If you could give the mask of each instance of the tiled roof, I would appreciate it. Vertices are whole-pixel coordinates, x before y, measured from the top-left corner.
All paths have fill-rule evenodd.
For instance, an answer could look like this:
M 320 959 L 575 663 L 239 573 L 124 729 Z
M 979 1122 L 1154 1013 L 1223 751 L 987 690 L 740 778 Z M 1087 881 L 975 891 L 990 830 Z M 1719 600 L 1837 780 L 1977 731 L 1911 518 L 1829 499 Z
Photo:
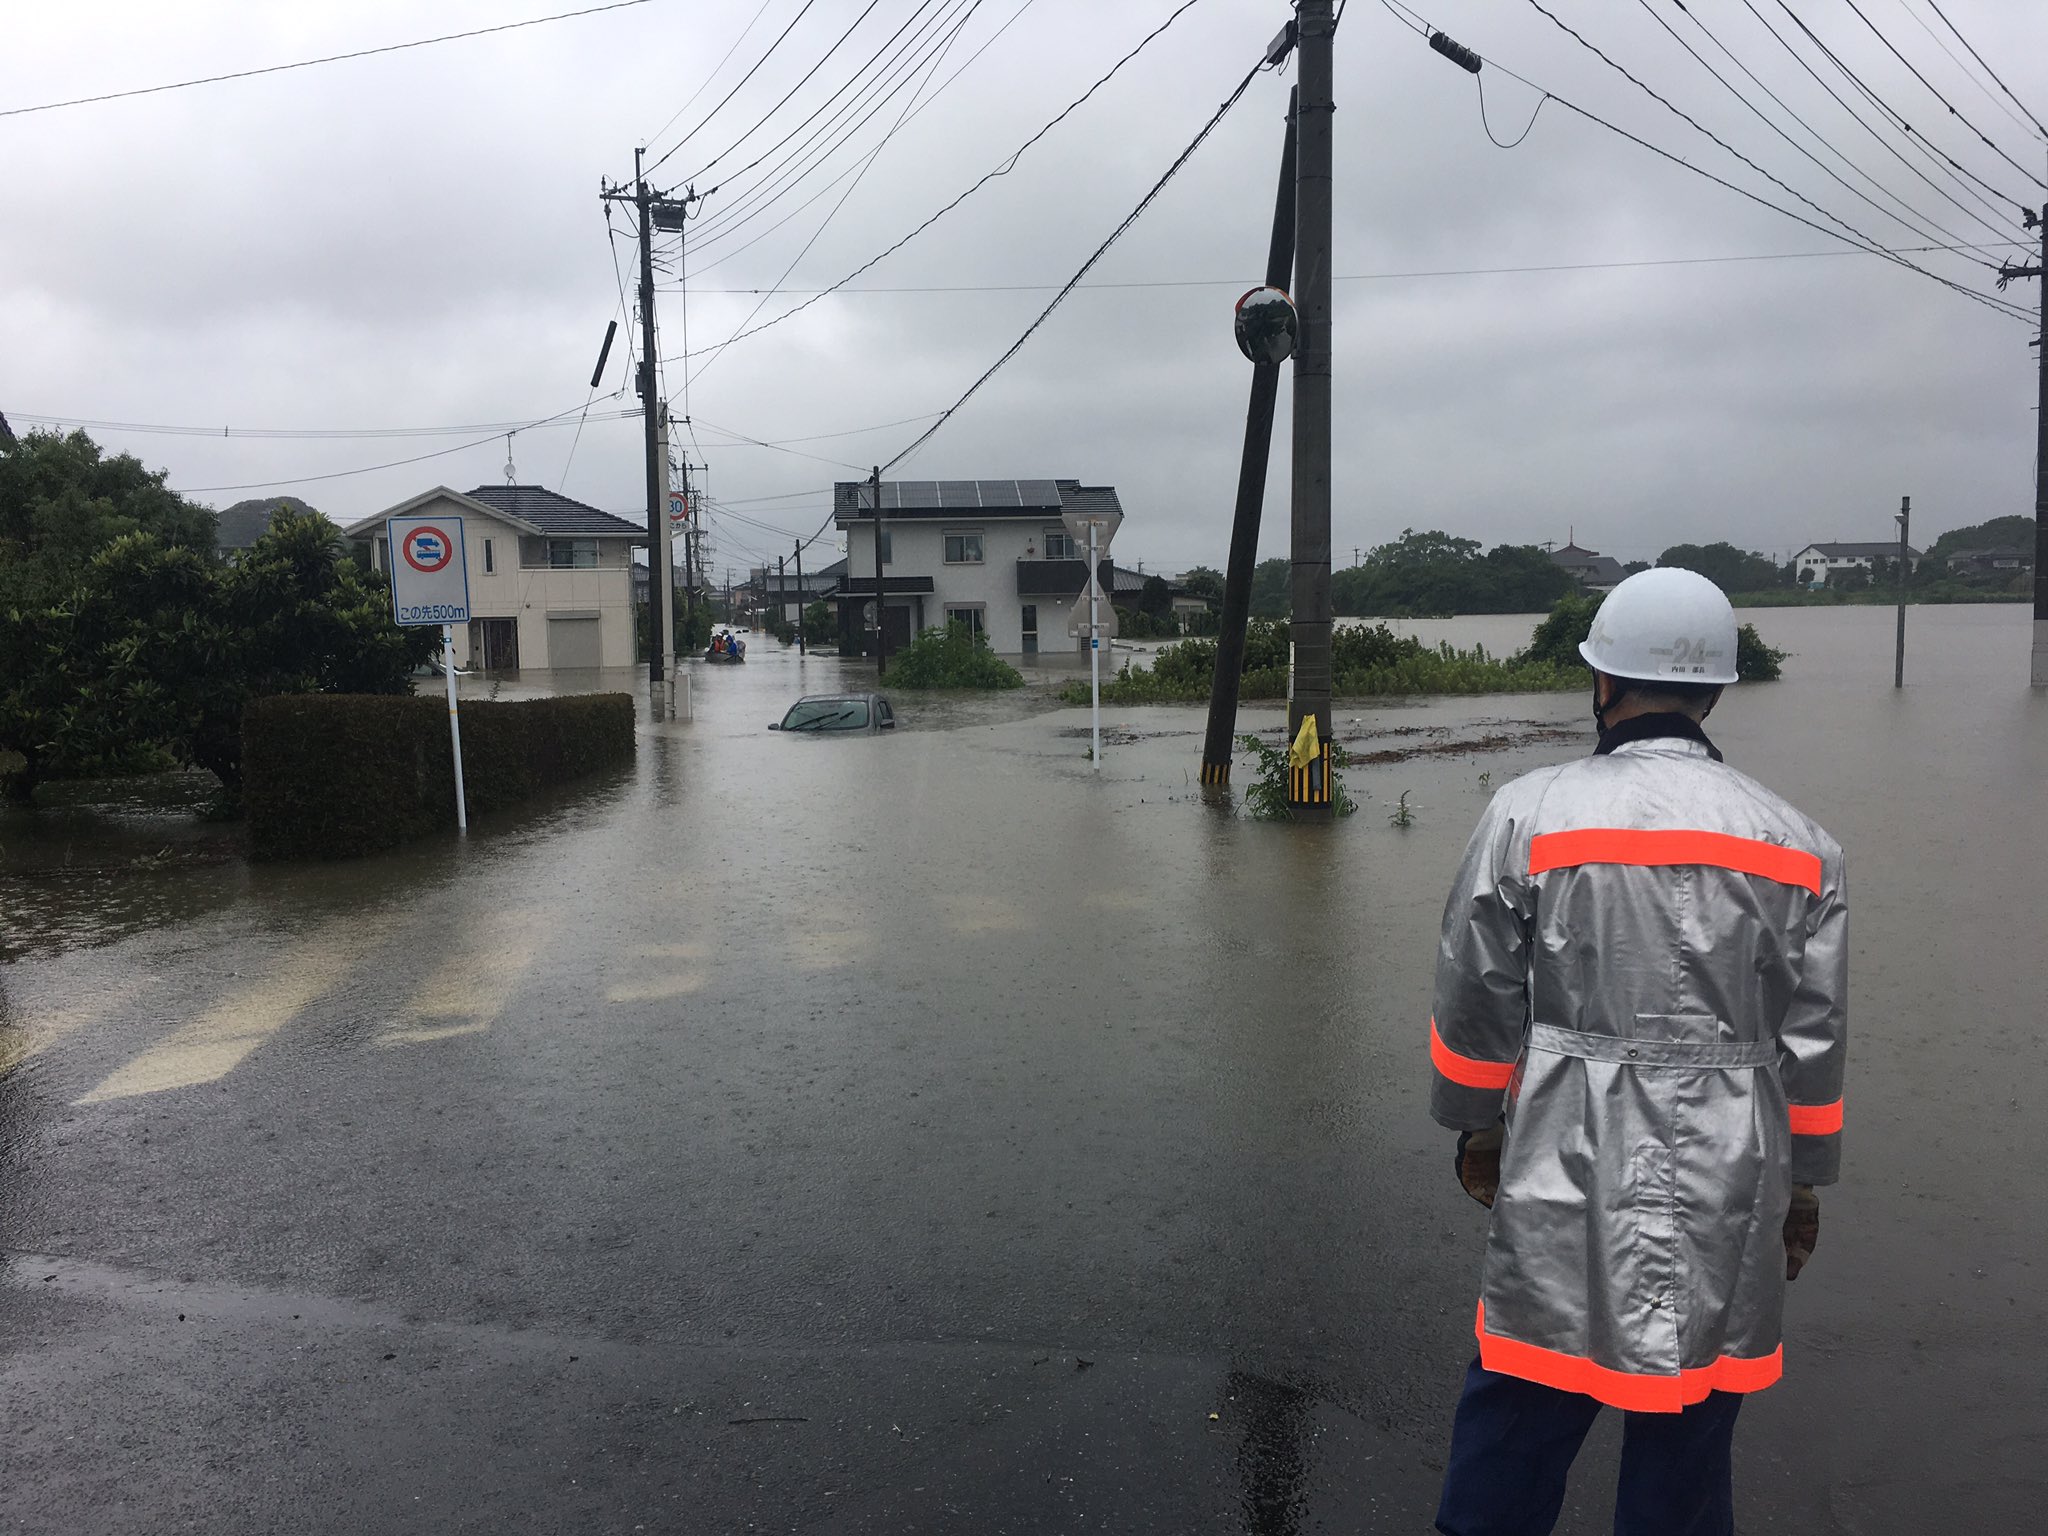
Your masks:
M 602 536 L 646 538 L 646 527 L 537 486 L 519 485 L 481 486 L 466 494 L 479 503 L 539 527 L 545 534 L 557 536 Z

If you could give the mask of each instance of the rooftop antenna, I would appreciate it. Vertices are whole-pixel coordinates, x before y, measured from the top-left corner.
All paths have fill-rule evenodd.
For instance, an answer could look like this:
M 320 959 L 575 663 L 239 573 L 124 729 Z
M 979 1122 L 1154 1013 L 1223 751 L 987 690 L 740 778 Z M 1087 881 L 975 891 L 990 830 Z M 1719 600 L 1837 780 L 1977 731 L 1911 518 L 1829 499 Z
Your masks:
M 513 455 L 513 440 L 516 434 L 509 431 L 506 435 L 507 443 L 507 459 L 503 469 L 507 486 L 516 485 L 516 473 Z

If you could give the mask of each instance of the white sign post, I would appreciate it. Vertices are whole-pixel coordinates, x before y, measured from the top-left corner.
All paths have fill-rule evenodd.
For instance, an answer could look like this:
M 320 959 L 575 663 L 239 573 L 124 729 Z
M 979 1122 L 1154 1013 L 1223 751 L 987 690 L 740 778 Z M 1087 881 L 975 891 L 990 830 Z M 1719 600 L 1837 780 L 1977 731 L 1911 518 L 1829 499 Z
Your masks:
M 458 714 L 458 687 L 453 652 L 455 624 L 470 621 L 470 602 L 462 517 L 397 517 L 386 521 L 395 622 L 402 627 L 440 625 L 443 633 L 443 661 L 451 738 L 458 829 L 467 832 L 466 803 Z
M 1088 549 L 1087 572 L 1084 594 L 1088 607 L 1086 626 L 1091 663 L 1091 761 L 1098 772 L 1101 764 L 1100 713 L 1100 660 L 1105 628 L 1112 639 L 1116 632 L 1113 604 L 1105 627 L 1101 609 L 1108 600 L 1099 582 L 1099 563 L 1107 554 L 1108 546 L 1123 519 L 1119 509 L 1090 509 L 1063 513 L 1063 523 L 1077 540 L 1085 534 Z M 1076 625 L 1070 622 L 1070 633 L 1076 632 Z

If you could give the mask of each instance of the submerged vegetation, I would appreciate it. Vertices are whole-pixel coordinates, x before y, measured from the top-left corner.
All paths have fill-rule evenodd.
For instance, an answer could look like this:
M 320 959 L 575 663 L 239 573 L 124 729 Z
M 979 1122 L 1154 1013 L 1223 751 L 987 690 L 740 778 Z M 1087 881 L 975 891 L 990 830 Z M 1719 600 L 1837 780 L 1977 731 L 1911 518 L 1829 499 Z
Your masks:
M 893 688 L 911 689 L 1009 690 L 1023 686 L 1023 675 L 992 652 L 984 640 L 959 623 L 944 629 L 929 629 L 918 635 L 902 653 L 889 659 L 886 683 Z

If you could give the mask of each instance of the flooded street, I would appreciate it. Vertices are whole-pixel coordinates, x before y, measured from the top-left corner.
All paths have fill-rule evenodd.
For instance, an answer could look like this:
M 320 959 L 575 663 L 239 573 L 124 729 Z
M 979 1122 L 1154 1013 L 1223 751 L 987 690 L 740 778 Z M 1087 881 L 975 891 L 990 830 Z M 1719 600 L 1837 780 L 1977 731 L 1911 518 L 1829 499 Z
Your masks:
M 1428 995 L 1444 889 L 1491 786 L 1592 746 L 1581 695 L 1338 704 L 1359 814 L 1334 828 L 1258 825 L 1201 803 L 1201 707 L 1105 708 L 1105 764 L 1086 761 L 1088 714 L 1027 694 L 936 702 L 899 694 L 897 732 L 837 739 L 766 731 L 797 694 L 871 685 L 873 667 L 782 651 L 757 633 L 745 667 L 691 665 L 695 720 L 644 728 L 632 770 L 376 859 L 325 866 L 246 865 L 220 831 L 149 805 L 0 816 L 0 1525 L 11 1531 L 1389 1531 L 1427 1530 L 1470 1333 L 1485 1214 L 1462 1195 L 1426 1106 Z M 1893 690 L 1889 608 L 1744 612 L 1789 658 L 1784 682 L 1734 688 L 1707 727 L 1729 758 L 1821 820 L 1848 850 L 1853 958 L 1845 1182 L 1825 1192 L 1818 1254 L 1788 1298 L 1786 1381 L 1746 1405 L 1736 1453 L 1742 1530 L 1861 1533 L 2038 1528 L 2048 1427 L 2048 1195 L 2031 1167 L 2048 1081 L 2041 984 L 2048 696 L 2026 689 L 2028 610 L 2014 606 L 1912 609 L 1906 689 Z M 1608 1414 L 1579 1466 L 1562 1531 L 1606 1531 L 1620 1424 Z M 1533 618 L 1404 622 L 1402 631 L 1512 651 Z M 1240 728 L 1276 730 L 1284 711 L 1247 706 Z M 644 674 L 590 675 L 587 684 L 645 691 Z

